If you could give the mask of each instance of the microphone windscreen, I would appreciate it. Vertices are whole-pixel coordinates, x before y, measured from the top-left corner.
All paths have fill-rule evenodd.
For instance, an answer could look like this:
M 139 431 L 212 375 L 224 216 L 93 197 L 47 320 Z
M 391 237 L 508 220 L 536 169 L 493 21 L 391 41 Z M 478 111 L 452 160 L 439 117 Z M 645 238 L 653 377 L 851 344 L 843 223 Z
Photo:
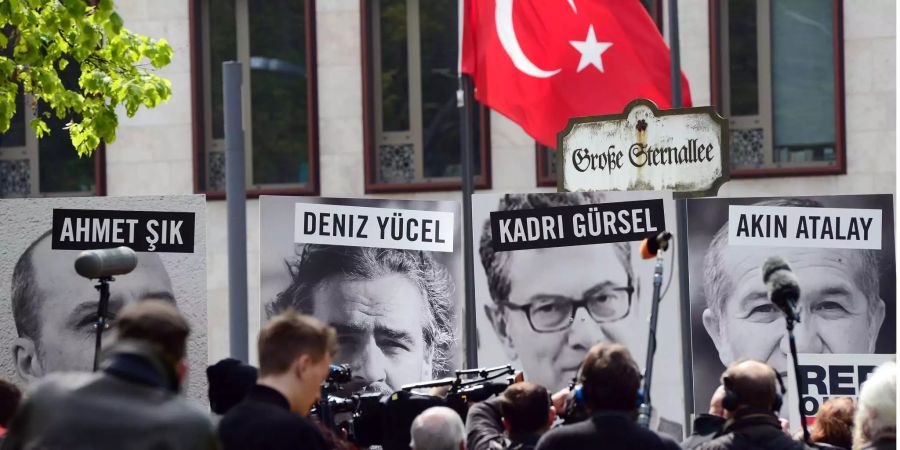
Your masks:
M 768 284 L 770 278 L 776 271 L 784 271 L 791 272 L 791 269 L 787 261 L 783 258 L 779 256 L 772 256 L 767 259 L 762 266 L 763 282 Z
M 790 311 L 793 315 L 793 306 L 800 297 L 800 288 L 796 276 L 792 272 L 785 270 L 775 270 L 773 274 L 769 277 L 767 284 L 769 293 L 770 301 L 785 312 Z
M 130 248 L 123 246 L 121 247 L 108 249 L 83 251 L 77 258 L 74 265 L 76 271 L 80 276 L 91 279 L 96 279 L 103 278 L 130 273 L 137 266 L 137 258 L 135 252 Z

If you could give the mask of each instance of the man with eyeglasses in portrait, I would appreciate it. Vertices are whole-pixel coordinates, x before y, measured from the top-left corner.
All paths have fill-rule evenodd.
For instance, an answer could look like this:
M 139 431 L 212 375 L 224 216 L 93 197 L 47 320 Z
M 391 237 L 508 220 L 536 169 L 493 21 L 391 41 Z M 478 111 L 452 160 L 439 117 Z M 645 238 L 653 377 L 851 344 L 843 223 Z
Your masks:
M 493 248 L 490 221 L 486 221 L 481 235 L 479 251 L 492 301 L 485 306 L 485 313 L 509 360 L 518 361 L 527 379 L 554 392 L 566 388 L 576 376 L 580 364 L 591 347 L 602 342 L 616 342 L 627 346 L 636 356 L 643 355 L 646 342 L 646 325 L 639 320 L 637 282 L 631 262 L 633 242 L 613 243 L 495 252 Z M 497 211 L 510 211 L 605 203 L 604 194 L 599 192 L 507 194 L 501 198 Z M 681 439 L 681 425 L 663 420 L 665 431 Z

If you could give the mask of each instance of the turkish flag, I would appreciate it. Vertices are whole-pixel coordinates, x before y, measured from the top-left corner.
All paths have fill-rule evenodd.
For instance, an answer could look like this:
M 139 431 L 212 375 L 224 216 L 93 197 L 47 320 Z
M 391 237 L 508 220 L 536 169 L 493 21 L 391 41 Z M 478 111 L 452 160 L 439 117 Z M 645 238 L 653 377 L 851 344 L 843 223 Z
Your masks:
M 637 98 L 649 98 L 662 109 L 671 108 L 670 59 L 669 50 L 651 18 L 638 0 L 465 0 L 463 14 L 463 35 L 461 71 L 473 75 L 476 99 L 510 118 L 544 146 L 556 148 L 557 136 L 571 117 L 620 113 L 628 103 Z M 692 105 L 687 80 L 682 73 L 683 107 Z

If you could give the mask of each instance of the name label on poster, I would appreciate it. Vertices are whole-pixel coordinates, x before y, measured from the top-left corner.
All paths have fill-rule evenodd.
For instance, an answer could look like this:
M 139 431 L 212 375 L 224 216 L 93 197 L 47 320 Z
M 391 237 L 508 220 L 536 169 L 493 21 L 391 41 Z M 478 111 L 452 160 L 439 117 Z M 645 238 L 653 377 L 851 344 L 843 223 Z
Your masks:
M 797 401 L 803 411 L 804 419 L 808 424 L 812 424 L 819 409 L 829 398 L 838 397 L 849 397 L 857 399 L 860 388 L 879 364 L 893 359 L 894 355 L 890 354 L 798 354 L 798 361 L 800 361 L 798 374 L 800 383 L 800 393 L 799 400 L 793 389 L 790 396 L 791 412 L 791 424 L 798 423 Z M 789 380 L 785 380 L 785 385 L 795 387 L 793 365 L 789 367 Z
M 754 206 L 733 205 L 729 207 L 729 244 L 733 245 L 865 249 L 881 249 L 882 211 L 877 209 L 823 208 L 801 207 Z
M 665 230 L 664 205 L 662 199 L 558 207 L 548 208 L 491 212 L 490 217 L 494 251 L 505 251 L 606 243 L 638 241 Z
M 296 243 L 306 243 L 331 245 L 419 250 L 426 251 L 453 252 L 454 213 L 450 212 L 347 206 L 324 204 L 298 203 L 295 206 L 295 217 L 294 238 Z
M 52 248 L 66 250 L 90 250 L 126 246 L 138 252 L 194 253 L 194 229 L 195 213 L 189 212 L 70 209 L 53 209 Z

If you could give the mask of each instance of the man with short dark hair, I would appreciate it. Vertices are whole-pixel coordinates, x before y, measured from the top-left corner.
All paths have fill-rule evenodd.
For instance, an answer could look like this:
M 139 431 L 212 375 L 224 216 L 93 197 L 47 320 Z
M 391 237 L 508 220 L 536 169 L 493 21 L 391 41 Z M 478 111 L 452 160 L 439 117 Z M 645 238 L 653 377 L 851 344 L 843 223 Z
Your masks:
M 641 375 L 638 367 L 627 348 L 620 344 L 601 343 L 591 347 L 582 363 L 579 381 L 581 385 L 575 395 L 576 401 L 582 401 L 591 415 L 589 419 L 549 431 L 542 437 L 537 446 L 537 450 L 597 450 L 610 449 L 675 450 L 680 448 L 671 439 L 639 426 L 636 421 Z
M 100 371 L 93 373 L 60 373 L 48 375 L 32 387 L 11 424 L 3 450 L 34 449 L 149 450 L 154 449 L 183 450 L 215 449 L 217 445 L 213 427 L 207 414 L 188 400 L 178 395 L 179 387 L 186 373 L 184 361 L 189 325 L 170 302 L 162 300 L 147 300 L 130 305 L 122 310 L 115 325 L 117 340 L 106 350 Z
M 773 368 L 759 361 L 747 360 L 734 363 L 723 373 L 722 381 L 725 393 L 723 406 L 728 418 L 722 431 L 718 437 L 695 448 L 699 450 L 793 450 L 806 448 L 802 443 L 795 441 L 783 432 L 776 413 L 780 402 L 780 388 L 777 383 L 777 374 Z
M 335 330 L 312 317 L 289 310 L 271 319 L 258 334 L 259 380 L 241 403 L 231 409 L 223 418 L 219 425 L 219 435 L 225 450 L 270 450 L 303 448 L 313 450 L 330 448 L 315 425 L 307 416 L 320 395 L 320 387 L 327 377 L 332 359 L 338 350 Z
M 489 450 L 504 449 L 529 450 L 535 447 L 539 439 L 551 426 L 556 416 L 556 410 L 551 404 L 550 396 L 544 387 L 530 382 L 520 382 L 510 386 L 499 396 L 475 404 L 470 407 L 466 421 L 467 437 L 467 446 L 469 450 Z

